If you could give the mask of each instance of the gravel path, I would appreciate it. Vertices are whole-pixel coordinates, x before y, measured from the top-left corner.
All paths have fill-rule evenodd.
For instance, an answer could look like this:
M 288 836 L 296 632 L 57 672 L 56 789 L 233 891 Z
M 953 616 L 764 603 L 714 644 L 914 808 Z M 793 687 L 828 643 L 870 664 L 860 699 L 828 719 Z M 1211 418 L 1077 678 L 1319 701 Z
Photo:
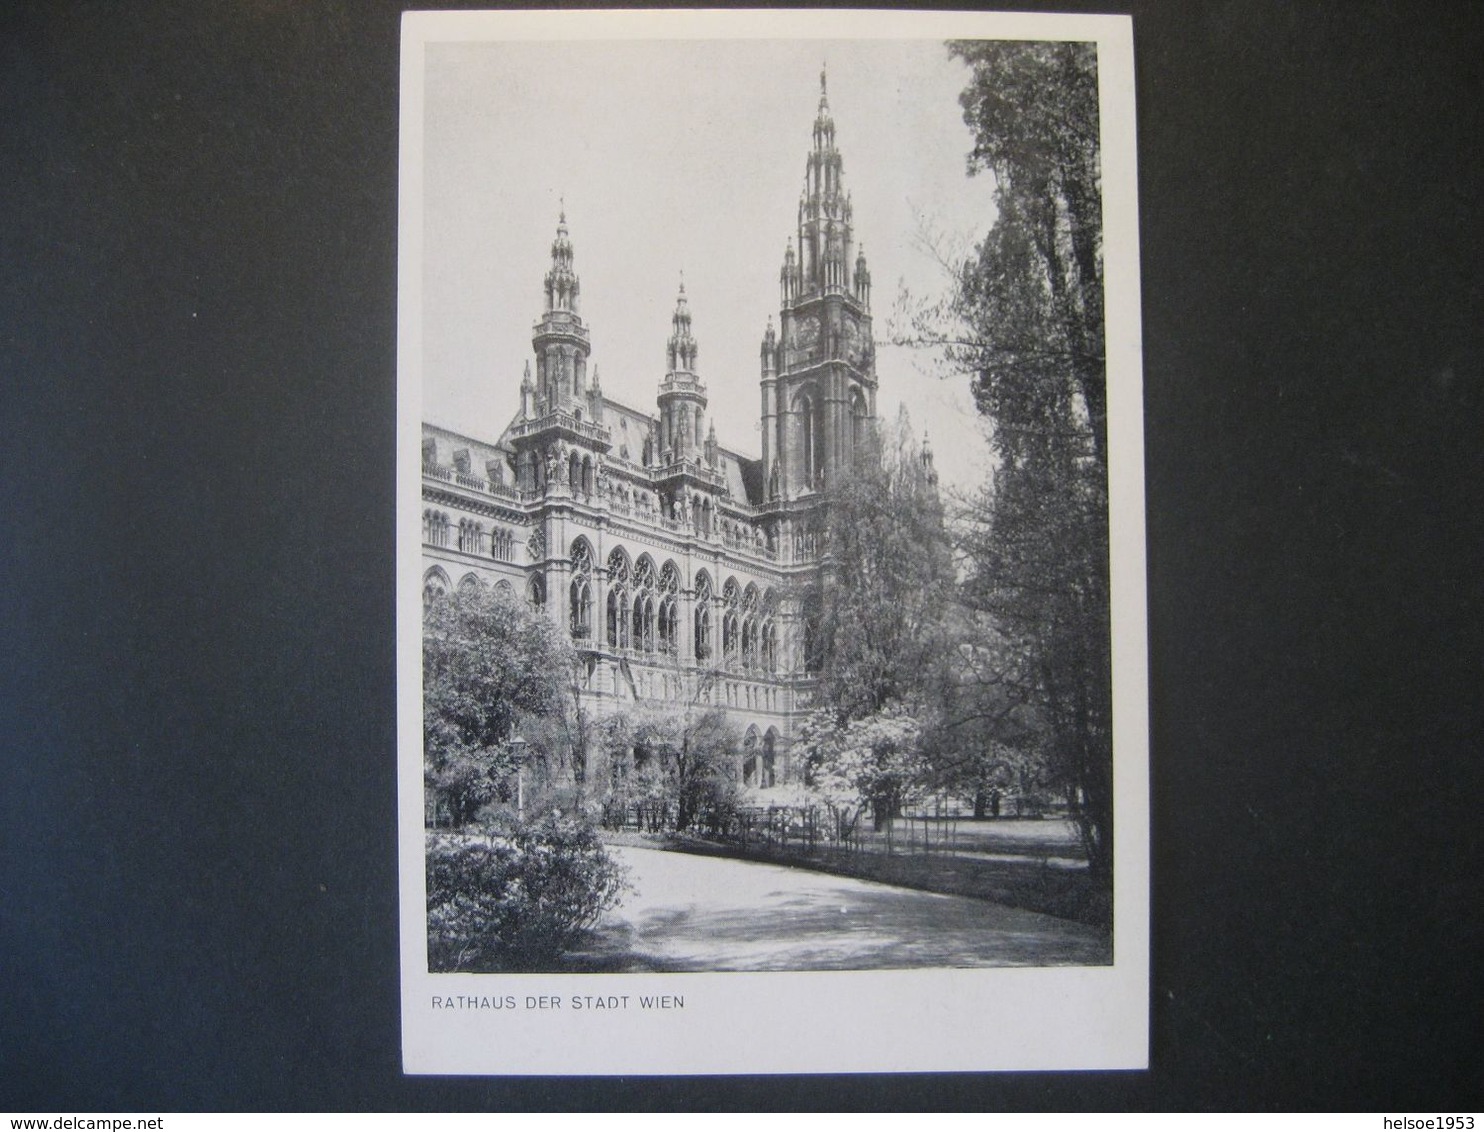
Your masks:
M 779 866 L 616 845 L 608 850 L 628 867 L 634 891 L 602 922 L 590 946 L 570 957 L 579 969 L 612 971 L 833 970 L 932 967 L 1033 966 L 1110 963 L 1112 946 L 1106 934 L 1080 924 L 970 898 L 941 895 Z

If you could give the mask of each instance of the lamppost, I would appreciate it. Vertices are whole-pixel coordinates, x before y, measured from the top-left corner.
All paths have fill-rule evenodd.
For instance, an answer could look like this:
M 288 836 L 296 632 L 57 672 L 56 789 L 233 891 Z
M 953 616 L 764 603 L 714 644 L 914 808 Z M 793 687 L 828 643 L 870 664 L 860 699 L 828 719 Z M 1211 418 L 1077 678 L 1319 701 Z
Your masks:
M 524 822 L 524 804 L 523 775 L 525 760 L 525 749 L 528 744 L 523 738 L 516 734 L 509 740 L 508 745 L 516 768 L 517 788 L 517 817 L 520 822 Z

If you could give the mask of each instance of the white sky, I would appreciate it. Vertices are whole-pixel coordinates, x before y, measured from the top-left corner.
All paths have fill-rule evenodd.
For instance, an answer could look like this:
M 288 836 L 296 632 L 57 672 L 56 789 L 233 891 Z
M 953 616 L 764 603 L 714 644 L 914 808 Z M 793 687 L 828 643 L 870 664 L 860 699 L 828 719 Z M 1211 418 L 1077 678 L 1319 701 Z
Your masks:
M 883 345 L 901 285 L 924 299 L 942 293 L 947 283 L 935 258 L 920 246 L 921 220 L 966 251 L 993 223 L 992 179 L 964 174 L 971 138 L 956 103 L 969 72 L 936 41 L 688 41 L 458 43 L 428 45 L 425 160 L 424 416 L 431 422 L 493 441 L 514 413 L 563 196 L 596 364 L 606 395 L 652 413 L 682 269 L 712 418 L 722 444 L 754 457 L 759 454 L 759 345 L 769 314 L 777 321 L 779 268 L 796 212 L 824 62 L 846 186 L 853 196 L 856 240 L 863 242 L 872 274 L 880 418 L 890 424 L 905 401 L 918 434 L 927 428 L 944 484 L 971 488 L 983 482 L 990 461 L 982 423 L 973 410 L 964 377 L 941 381 L 921 352 Z

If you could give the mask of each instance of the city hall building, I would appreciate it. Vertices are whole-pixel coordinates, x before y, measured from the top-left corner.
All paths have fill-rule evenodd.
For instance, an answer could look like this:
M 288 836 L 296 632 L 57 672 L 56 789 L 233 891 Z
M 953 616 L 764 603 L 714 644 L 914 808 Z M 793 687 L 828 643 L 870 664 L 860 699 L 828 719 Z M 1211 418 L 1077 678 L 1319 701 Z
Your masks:
M 842 186 L 842 163 L 821 75 L 821 93 L 796 226 L 782 259 L 778 328 L 770 317 L 762 337 L 758 377 L 761 453 L 743 452 L 717 435 L 682 281 L 669 330 L 667 364 L 651 406 L 628 405 L 605 396 L 592 360 L 592 334 L 581 313 L 581 288 L 564 212 L 559 219 L 517 413 L 498 438 L 477 438 L 425 423 L 422 432 L 424 599 L 456 586 L 504 586 L 567 629 L 580 658 L 579 693 L 587 707 L 603 712 L 646 702 L 683 708 L 723 707 L 745 739 L 737 771 L 746 785 L 765 788 L 792 778 L 788 746 L 810 701 L 809 626 L 801 598 L 817 575 L 829 489 L 847 475 L 875 419 L 877 384 L 870 309 L 871 276 L 853 238 L 851 201 Z

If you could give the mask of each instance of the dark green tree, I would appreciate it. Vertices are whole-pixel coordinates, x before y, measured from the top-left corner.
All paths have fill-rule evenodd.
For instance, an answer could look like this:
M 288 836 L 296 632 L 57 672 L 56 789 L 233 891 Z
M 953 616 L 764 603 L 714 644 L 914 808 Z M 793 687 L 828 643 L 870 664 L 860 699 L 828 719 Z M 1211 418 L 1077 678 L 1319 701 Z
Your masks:
M 934 693 L 923 742 L 932 755 L 935 787 L 972 802 L 976 818 L 991 815 L 993 798 L 1041 788 L 1046 785 L 1042 719 L 1034 703 L 1034 683 L 1024 670 L 1029 659 L 1018 641 L 1007 639 L 987 613 L 961 606 L 927 681 Z
M 971 67 L 972 78 L 960 101 L 975 138 L 969 172 L 993 172 L 999 218 L 961 274 L 955 312 L 969 333 L 949 353 L 971 374 L 978 408 L 991 420 L 996 467 L 992 483 L 973 511 L 965 544 L 971 568 L 966 593 L 1010 646 L 999 679 L 1034 709 L 1047 768 L 1072 801 L 1093 870 L 1110 876 L 1113 842 L 1110 631 L 1102 231 L 1096 52 L 1092 44 L 973 41 L 949 45 Z
M 708 707 L 677 714 L 671 709 L 646 706 L 635 711 L 632 718 L 633 749 L 637 758 L 647 763 L 662 786 L 665 798 L 674 805 L 675 829 L 691 829 L 709 806 L 729 797 L 735 790 L 733 767 L 741 739 L 722 708 Z
M 922 679 L 941 640 L 942 619 L 953 592 L 952 560 L 934 475 L 914 437 L 905 407 L 887 444 L 874 437 L 849 477 L 843 477 L 831 497 L 821 581 L 806 601 L 817 621 L 811 665 L 819 674 L 819 698 L 842 722 L 866 717 L 895 704 L 918 704 L 923 697 Z
M 525 717 L 555 717 L 565 708 L 567 675 L 573 662 L 570 643 L 551 621 L 531 613 L 519 599 L 495 589 L 480 587 L 438 596 L 424 609 L 423 670 L 425 786 L 444 801 L 456 826 L 471 821 L 480 807 L 495 798 L 516 771 L 510 741 L 516 721 Z

